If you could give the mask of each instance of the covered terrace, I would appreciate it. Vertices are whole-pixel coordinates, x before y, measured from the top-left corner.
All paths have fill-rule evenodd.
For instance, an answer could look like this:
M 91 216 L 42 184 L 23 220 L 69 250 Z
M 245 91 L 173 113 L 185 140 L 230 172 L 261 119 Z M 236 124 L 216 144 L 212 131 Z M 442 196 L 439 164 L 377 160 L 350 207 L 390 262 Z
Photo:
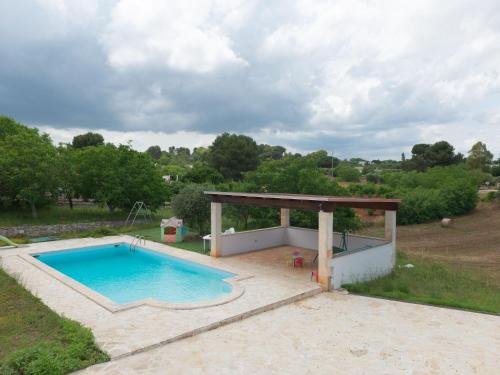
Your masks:
M 344 283 L 368 280 L 390 272 L 395 265 L 396 233 L 396 212 L 400 203 L 400 199 L 366 198 L 308 195 L 294 194 L 220 192 L 209 191 L 205 192 L 211 199 L 211 257 L 222 257 L 240 254 L 282 246 L 287 246 L 318 251 L 316 256 L 318 282 L 325 289 L 338 288 Z M 337 207 L 385 210 L 385 238 L 379 238 L 350 235 L 346 244 L 341 233 L 333 231 L 333 215 Z M 281 226 L 233 233 L 222 233 L 222 203 L 277 208 L 281 210 Z M 318 212 L 318 230 L 290 226 L 290 209 L 312 210 Z M 343 252 L 334 255 L 333 248 L 345 247 Z

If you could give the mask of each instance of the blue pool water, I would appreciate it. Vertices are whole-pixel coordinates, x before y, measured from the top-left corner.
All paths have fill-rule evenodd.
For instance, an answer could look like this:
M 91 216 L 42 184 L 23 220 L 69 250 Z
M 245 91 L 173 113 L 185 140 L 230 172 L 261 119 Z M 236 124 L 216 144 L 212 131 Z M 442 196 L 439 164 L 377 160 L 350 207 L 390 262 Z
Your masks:
M 34 256 L 40 261 L 99 293 L 119 304 L 123 304 L 149 298 L 167 302 L 182 303 L 202 301 L 212 299 L 231 292 L 232 286 L 222 280 L 236 275 L 231 273 L 204 266 L 200 264 L 151 251 L 138 247 L 134 251 L 129 250 L 129 245 L 125 243 L 83 248 L 59 252 L 41 254 Z

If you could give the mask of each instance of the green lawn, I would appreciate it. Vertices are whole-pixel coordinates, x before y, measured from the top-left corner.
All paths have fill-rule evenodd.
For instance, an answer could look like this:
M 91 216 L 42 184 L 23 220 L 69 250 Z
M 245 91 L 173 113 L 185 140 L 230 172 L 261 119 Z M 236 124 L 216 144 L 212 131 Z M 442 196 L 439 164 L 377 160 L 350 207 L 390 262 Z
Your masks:
M 90 330 L 73 321 L 59 316 L 26 290 L 0 268 L 0 374 L 63 374 L 81 369 L 96 363 L 107 361 L 109 357 L 97 348 Z
M 398 256 L 397 265 L 391 274 L 366 283 L 348 284 L 343 286 L 352 293 L 390 298 L 406 301 L 419 302 L 436 305 L 447 306 L 494 313 L 500 313 L 500 289 L 483 278 L 481 273 L 472 271 L 456 265 L 440 263 L 433 261 L 417 259 L 400 252 Z M 415 268 L 408 268 L 398 267 L 407 264 L 413 264 Z
M 130 232 L 131 235 L 143 235 L 146 239 L 179 248 L 204 254 L 208 254 L 210 250 L 209 249 L 209 244 L 207 241 L 207 249 L 208 250 L 204 251 L 203 246 L 203 241 L 195 234 L 190 234 L 186 237 L 184 241 L 179 243 L 164 243 L 161 238 L 161 231 L 159 225 L 158 227 L 141 229 Z
M 129 210 L 117 210 L 110 212 L 107 208 L 91 207 L 76 207 L 72 210 L 67 206 L 52 206 L 38 211 L 38 219 L 33 219 L 31 215 L 31 211 L 18 209 L 14 210 L 2 210 L 0 213 L 0 227 L 5 227 L 23 225 L 36 225 L 63 224 L 81 222 L 113 220 L 126 220 Z M 167 218 L 172 216 L 171 210 L 167 209 L 162 209 L 154 213 L 153 219 L 158 221 L 162 218 Z

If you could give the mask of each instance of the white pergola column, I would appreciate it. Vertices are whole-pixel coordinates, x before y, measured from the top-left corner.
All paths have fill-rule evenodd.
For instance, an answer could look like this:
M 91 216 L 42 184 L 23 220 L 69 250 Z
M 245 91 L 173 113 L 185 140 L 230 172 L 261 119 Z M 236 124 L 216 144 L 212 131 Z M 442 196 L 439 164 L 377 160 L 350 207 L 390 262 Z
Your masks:
M 395 243 L 396 239 L 396 211 L 385 211 L 385 239 L 387 240 Z
M 393 265 L 394 266 L 396 262 L 396 211 L 392 211 L 386 210 L 385 213 L 385 238 L 386 240 L 391 242 L 392 246 L 393 253 L 393 257 L 392 261 Z
M 329 212 L 319 211 L 318 242 L 318 281 L 324 290 L 329 290 L 331 286 L 331 265 L 333 242 L 333 213 Z
M 288 228 L 290 225 L 290 210 L 286 208 L 281 208 L 281 227 L 283 227 Z
M 221 256 L 221 244 L 222 222 L 222 204 L 217 202 L 211 202 L 211 249 L 210 256 L 217 257 Z

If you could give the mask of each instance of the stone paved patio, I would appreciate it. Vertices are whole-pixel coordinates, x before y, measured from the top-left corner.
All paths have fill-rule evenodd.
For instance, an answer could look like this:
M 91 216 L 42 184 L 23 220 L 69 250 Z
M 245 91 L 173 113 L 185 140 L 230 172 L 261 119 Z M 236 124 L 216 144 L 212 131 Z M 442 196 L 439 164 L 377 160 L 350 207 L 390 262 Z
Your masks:
M 84 375 L 104 374 L 108 375 L 123 374 L 255 374 L 298 374 L 330 375 L 401 374 L 416 375 L 433 374 L 437 375 L 460 374 L 498 375 L 500 366 L 500 317 L 441 308 L 334 293 L 323 293 L 316 296 L 263 313 L 238 322 L 145 352 L 83 370 Z
M 132 238 L 125 236 L 116 236 L 99 239 L 79 239 L 33 244 L 26 247 L 16 249 L 0 250 L 2 266 L 7 272 L 16 276 L 33 293 L 38 296 L 53 310 L 90 327 L 94 333 L 97 343 L 114 359 L 193 335 L 276 307 L 320 292 L 318 285 L 308 280 L 307 270 L 293 269 L 284 263 L 280 267 L 285 267 L 285 272 L 278 272 L 268 264 L 248 263 L 245 258 L 235 257 L 215 259 L 207 256 L 151 242 L 147 243 L 145 247 L 166 252 L 175 256 L 233 272 L 248 277 L 238 282 L 245 290 L 242 296 L 230 302 L 217 306 L 188 310 L 175 310 L 149 306 L 141 306 L 128 310 L 113 313 L 76 290 L 71 288 L 22 258 L 24 254 L 127 241 Z

